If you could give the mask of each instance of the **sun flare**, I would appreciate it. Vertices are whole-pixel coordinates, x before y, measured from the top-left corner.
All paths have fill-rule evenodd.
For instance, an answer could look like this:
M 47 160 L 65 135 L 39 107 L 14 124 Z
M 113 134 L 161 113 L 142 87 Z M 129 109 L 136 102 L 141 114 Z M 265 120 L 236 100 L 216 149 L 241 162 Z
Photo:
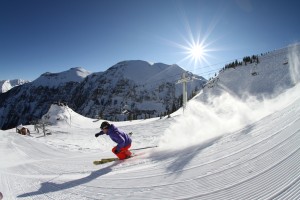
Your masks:
M 184 52 L 185 55 L 186 53 L 186 57 L 182 60 L 186 60 L 187 59 L 194 64 L 194 66 L 200 65 L 203 62 L 207 63 L 206 57 L 208 56 L 208 50 L 206 45 L 202 42 L 198 42 L 194 40 L 194 38 L 193 37 L 192 41 L 187 42 L 187 44 L 186 46 L 182 46 L 185 51 Z
M 186 61 L 188 61 L 190 66 L 197 67 L 201 66 L 204 63 L 209 64 L 208 60 L 208 57 L 211 57 L 211 52 L 216 51 L 215 49 L 211 48 L 211 46 L 213 42 L 209 42 L 207 41 L 208 37 L 204 35 L 202 39 L 198 33 L 195 38 L 191 32 L 190 32 L 189 37 L 183 37 L 185 44 L 182 44 L 173 42 L 172 44 L 174 44 L 178 47 L 184 51 L 180 52 L 185 55 L 184 58 L 179 61 L 179 63 Z
M 195 45 L 190 48 L 190 52 L 189 52 L 191 55 L 193 59 L 197 60 L 201 60 L 201 59 L 203 55 L 203 47 L 201 45 L 197 44 Z

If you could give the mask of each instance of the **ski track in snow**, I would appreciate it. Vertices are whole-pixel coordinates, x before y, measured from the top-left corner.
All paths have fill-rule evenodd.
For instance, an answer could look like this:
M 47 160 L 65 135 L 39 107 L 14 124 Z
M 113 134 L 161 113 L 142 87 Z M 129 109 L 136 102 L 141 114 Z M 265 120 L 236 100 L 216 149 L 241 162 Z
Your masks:
M 12 132 L 3 132 L 4 136 L 0 138 L 0 149 L 5 159 L 1 161 L 0 169 L 0 187 L 5 199 L 145 199 L 300 199 L 300 167 L 299 163 L 300 157 L 300 101 L 298 100 L 286 108 L 268 116 L 236 132 L 184 149 L 176 151 L 164 151 L 160 149 L 147 149 L 135 151 L 141 155 L 124 161 L 118 161 L 102 165 L 94 166 L 91 162 L 105 153 L 69 151 L 62 148 L 55 148 L 50 145 L 46 145 L 37 138 L 18 135 Z M 155 122 L 133 125 L 135 130 L 140 132 L 144 129 L 150 129 L 156 124 L 155 131 L 166 129 L 169 122 L 160 126 Z M 137 136 L 138 140 L 152 141 L 160 134 L 152 135 L 150 139 L 145 135 Z

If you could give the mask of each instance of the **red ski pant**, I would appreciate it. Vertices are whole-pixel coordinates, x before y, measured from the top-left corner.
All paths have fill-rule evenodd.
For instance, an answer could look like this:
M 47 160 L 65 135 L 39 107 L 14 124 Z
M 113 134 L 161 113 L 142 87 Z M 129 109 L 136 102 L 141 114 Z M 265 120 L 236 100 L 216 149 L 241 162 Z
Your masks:
M 131 156 L 132 153 L 129 151 L 129 149 L 131 146 L 132 145 L 127 145 L 129 146 L 126 146 L 120 149 L 120 152 L 116 154 L 115 151 L 117 147 L 116 145 L 112 150 L 113 153 L 121 160 L 125 159 Z

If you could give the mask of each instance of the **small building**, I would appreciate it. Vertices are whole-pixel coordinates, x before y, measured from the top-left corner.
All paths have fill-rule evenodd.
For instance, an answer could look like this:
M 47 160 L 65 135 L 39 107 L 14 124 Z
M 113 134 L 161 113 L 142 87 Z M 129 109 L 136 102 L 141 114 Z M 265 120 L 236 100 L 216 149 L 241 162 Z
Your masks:
M 30 133 L 29 129 L 21 124 L 22 125 L 17 126 L 16 128 L 16 132 L 22 135 L 30 135 Z

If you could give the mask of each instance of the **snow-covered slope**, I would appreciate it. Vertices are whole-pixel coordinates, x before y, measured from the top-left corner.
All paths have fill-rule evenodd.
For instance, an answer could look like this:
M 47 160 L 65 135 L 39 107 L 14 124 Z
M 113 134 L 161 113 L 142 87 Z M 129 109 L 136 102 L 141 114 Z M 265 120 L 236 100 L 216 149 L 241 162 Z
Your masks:
M 160 148 L 152 149 L 132 150 L 139 155 L 128 160 L 94 166 L 92 160 L 113 156 L 110 150 L 114 146 L 106 135 L 96 139 L 93 134 L 99 130 L 100 121 L 93 125 L 82 122 L 82 127 L 51 126 L 52 135 L 44 137 L 34 132 L 30 126 L 33 137 L 26 137 L 16 134 L 14 130 L 0 131 L 0 154 L 2 158 L 0 174 L 1 178 L 0 187 L 5 199 L 122 199 L 300 199 L 300 189 L 299 185 L 300 173 L 299 159 L 300 155 L 300 95 L 299 86 L 272 100 L 274 108 L 279 101 L 281 105 L 278 110 L 238 130 L 216 137 L 206 137 L 201 125 L 201 116 L 199 114 L 197 128 L 190 124 L 191 129 L 176 130 L 182 134 L 176 134 L 167 141 L 165 139 L 174 126 L 186 126 L 185 116 L 178 116 L 174 118 L 155 119 L 132 122 L 120 122 L 115 124 L 125 131 L 134 131 L 132 149 L 160 144 Z M 174 144 L 185 138 L 193 139 L 197 134 L 199 139 L 188 146 L 174 146 L 169 149 L 168 144 Z M 184 113 L 187 117 L 191 116 L 193 109 Z M 255 111 L 260 113 L 260 108 Z
M 38 86 L 46 86 L 51 88 L 52 87 L 57 87 L 66 83 L 71 82 L 80 82 L 86 77 L 90 74 L 90 72 L 81 67 L 76 67 L 78 68 L 72 68 L 66 71 L 58 73 L 53 73 L 47 72 L 43 74 L 38 78 L 32 82 L 33 85 Z
M 250 95 L 260 99 L 266 97 L 275 96 L 281 93 L 285 90 L 294 86 L 299 80 L 295 79 L 295 77 L 299 77 L 300 72 L 299 71 L 300 44 L 294 45 L 259 56 L 259 63 L 253 63 L 224 70 L 218 76 L 207 83 L 203 93 L 206 95 L 219 95 L 220 93 L 225 91 L 240 98 L 248 98 Z
M 22 85 L 29 82 L 29 81 L 24 80 L 20 79 L 15 79 L 13 80 L 6 80 L 0 81 L 0 93 L 3 93 L 8 91 L 12 88 L 17 86 Z
M 46 115 L 48 119 L 60 122 L 48 127 L 52 134 L 45 137 L 41 134 L 34 131 L 33 126 L 29 126 L 32 137 L 16 134 L 14 129 L 0 132 L 0 154 L 1 158 L 0 173 L 0 189 L 5 199 L 231 199 L 300 199 L 300 115 L 299 54 L 291 53 L 292 62 L 288 61 L 290 70 L 286 72 L 285 68 L 275 67 L 284 75 L 282 80 L 292 80 L 286 83 L 279 81 L 282 86 L 272 81 L 268 75 L 255 75 L 256 81 L 251 81 L 250 77 L 242 76 L 237 82 L 247 81 L 251 85 L 258 81 L 264 85 L 275 84 L 267 87 L 262 87 L 245 85 L 244 93 L 251 95 L 250 99 L 229 81 L 223 81 L 222 86 L 212 85 L 211 89 L 213 96 L 209 96 L 209 101 L 203 102 L 201 96 L 208 92 L 208 88 L 189 102 L 184 114 L 179 110 L 170 117 L 121 122 L 112 122 L 126 132 L 133 131 L 132 140 L 132 150 L 137 156 L 124 161 L 119 161 L 96 166 L 92 164 L 93 160 L 114 156 L 110 150 L 115 144 L 106 136 L 95 138 L 94 134 L 99 131 L 99 126 L 103 120 L 96 121 L 80 116 L 67 107 L 53 106 Z M 160 147 L 149 149 L 142 148 L 156 145 Z M 261 73 L 268 71 L 262 67 Z M 252 98 L 258 95 L 262 98 Z

